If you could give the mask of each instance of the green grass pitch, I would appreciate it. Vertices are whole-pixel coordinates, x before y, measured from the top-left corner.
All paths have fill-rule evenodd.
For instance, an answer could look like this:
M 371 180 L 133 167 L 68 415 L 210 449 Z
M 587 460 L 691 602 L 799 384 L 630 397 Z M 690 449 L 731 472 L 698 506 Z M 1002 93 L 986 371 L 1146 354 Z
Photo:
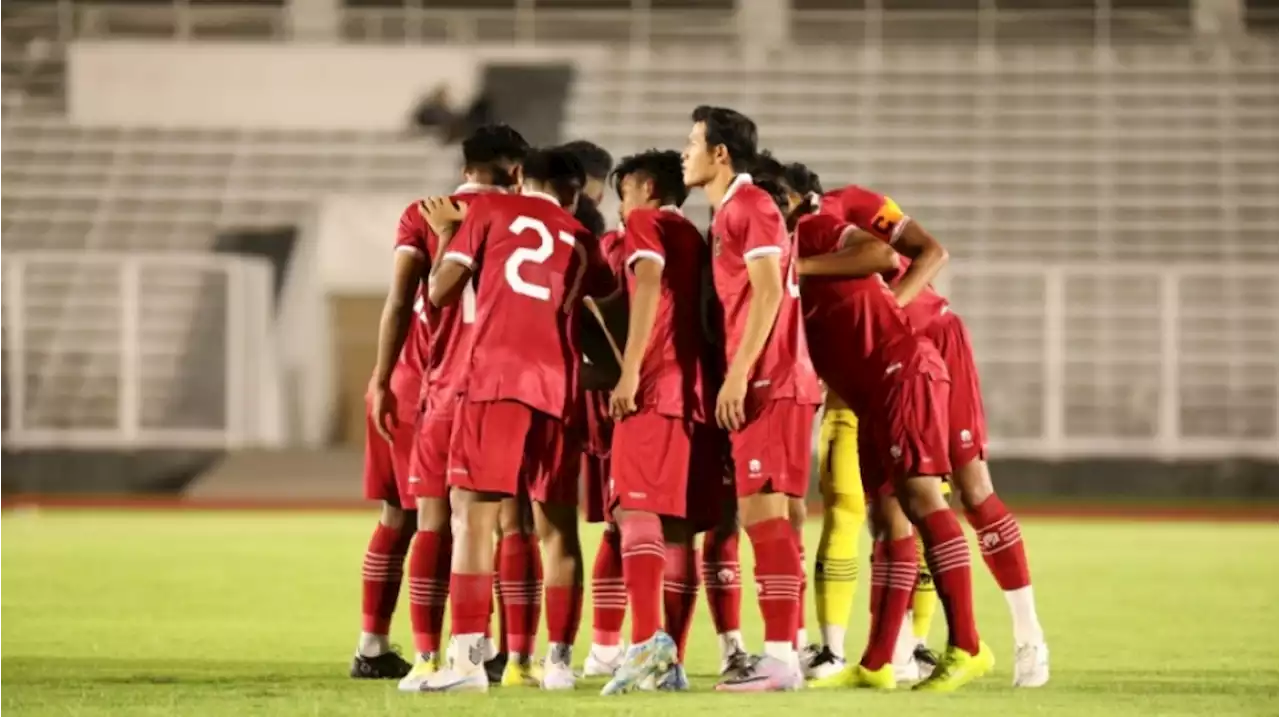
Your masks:
M 1025 522 L 1040 609 L 1053 652 L 1053 681 L 1042 690 L 1014 691 L 1010 686 L 1011 635 L 1004 600 L 975 556 L 975 586 L 981 630 L 1000 660 L 996 673 L 954 695 L 884 694 L 818 691 L 750 696 L 714 694 L 715 642 L 703 602 L 693 631 L 689 667 L 697 692 L 683 695 L 647 694 L 601 699 L 598 681 L 585 682 L 572 694 L 497 689 L 488 696 L 401 695 L 392 682 L 354 682 L 345 676 L 358 628 L 358 570 L 374 514 L 77 512 L 9 513 L 3 520 L 2 708 L 6 715 L 124 716 L 129 715 L 341 715 L 588 715 L 679 714 L 683 717 L 710 715 L 945 715 L 949 717 L 1015 715 L 1192 715 L 1204 717 L 1277 714 L 1277 529 L 1274 524 L 1140 523 L 1050 520 Z M 848 645 L 856 655 L 866 632 L 865 585 L 861 585 Z M 758 613 L 749 587 L 743 601 L 746 636 L 755 644 L 760 638 Z M 396 640 L 409 646 L 407 617 L 402 610 L 394 625 Z M 581 660 L 590 634 L 588 609 L 577 651 Z M 585 542 L 592 551 L 597 533 L 589 528 Z M 935 624 L 934 643 L 939 642 L 943 625 Z M 808 537 L 816 545 L 817 524 Z

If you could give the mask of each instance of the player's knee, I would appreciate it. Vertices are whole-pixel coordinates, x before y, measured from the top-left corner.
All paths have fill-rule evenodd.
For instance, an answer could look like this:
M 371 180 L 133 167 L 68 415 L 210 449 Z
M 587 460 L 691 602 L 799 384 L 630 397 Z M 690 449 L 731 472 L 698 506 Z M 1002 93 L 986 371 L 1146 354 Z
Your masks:
M 410 512 L 397 505 L 383 501 L 379 521 L 384 526 L 396 530 L 402 530 L 407 526 Z
M 738 504 L 738 512 L 740 521 L 743 526 L 749 527 L 767 520 L 789 517 L 788 495 L 780 493 L 761 493 L 740 498 Z
M 448 501 L 444 499 L 426 498 L 418 498 L 417 503 L 417 527 L 418 531 L 443 532 L 450 528 L 451 514 Z
M 804 524 L 807 518 L 807 509 L 803 498 L 790 498 L 788 507 L 789 519 L 794 529 L 798 532 L 802 532 L 804 528 Z
M 975 459 L 954 471 L 952 479 L 959 493 L 961 502 L 967 510 L 972 510 L 987 500 L 995 492 L 986 460 Z

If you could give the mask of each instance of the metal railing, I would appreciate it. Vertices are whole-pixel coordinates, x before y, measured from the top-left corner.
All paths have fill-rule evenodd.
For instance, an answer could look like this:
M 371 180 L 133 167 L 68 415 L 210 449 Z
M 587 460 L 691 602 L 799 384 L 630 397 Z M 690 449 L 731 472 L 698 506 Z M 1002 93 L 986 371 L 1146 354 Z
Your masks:
M 1277 458 L 1277 278 L 1276 267 L 1238 264 L 1149 268 L 1127 265 L 1063 264 L 1058 265 L 969 262 L 952 267 L 941 285 L 970 329 L 982 379 L 994 455 L 1043 459 L 1109 456 L 1172 460 L 1240 457 Z
M 262 259 L 204 254 L 8 253 L 3 264 L 5 443 L 10 448 L 233 448 L 277 445 L 282 441 L 280 382 L 274 331 L 274 302 L 270 264 Z

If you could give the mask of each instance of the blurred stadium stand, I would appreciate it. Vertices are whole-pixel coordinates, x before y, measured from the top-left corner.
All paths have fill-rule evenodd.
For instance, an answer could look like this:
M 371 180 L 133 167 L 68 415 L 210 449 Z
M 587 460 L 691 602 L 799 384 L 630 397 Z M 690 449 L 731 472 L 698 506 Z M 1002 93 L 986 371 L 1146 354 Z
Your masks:
M 971 327 L 982 368 L 996 454 L 1030 459 L 1119 458 L 1173 460 L 1264 459 L 1275 469 L 1277 425 L 1277 50 L 1275 4 L 1244 2 L 1239 27 L 1224 27 L 1187 0 L 791 0 L 783 18 L 793 46 L 781 53 L 751 39 L 753 25 L 733 0 L 349 0 L 335 5 L 337 38 L 354 45 L 574 45 L 610 47 L 606 60 L 580 66 L 563 111 L 563 137 L 589 137 L 619 155 L 653 146 L 679 146 L 696 103 L 728 104 L 751 114 L 761 125 L 763 145 L 817 169 L 830 187 L 854 181 L 889 193 L 947 242 L 955 262 L 942 283 Z M 186 253 L 211 251 L 222 232 L 244 228 L 306 226 L 326 195 L 386 195 L 388 207 L 425 191 L 446 191 L 456 182 L 456 152 L 386 131 L 82 126 L 67 115 L 66 47 L 76 39 L 293 40 L 310 37 L 296 2 L 34 2 L 16 0 L 3 5 L 3 233 L 11 261 L 5 264 L 5 451 L 75 445 L 103 450 L 118 440 L 133 448 L 279 446 L 283 438 L 245 395 L 270 368 L 246 357 L 265 326 L 242 293 L 271 294 L 261 261 L 218 257 L 201 264 Z M 337 345 L 373 335 L 368 296 L 359 307 L 336 307 Z M 340 358 L 343 390 L 359 392 L 367 364 L 350 370 Z M 210 333 L 235 349 L 216 356 L 198 350 Z M 698 195 L 689 210 L 705 217 Z

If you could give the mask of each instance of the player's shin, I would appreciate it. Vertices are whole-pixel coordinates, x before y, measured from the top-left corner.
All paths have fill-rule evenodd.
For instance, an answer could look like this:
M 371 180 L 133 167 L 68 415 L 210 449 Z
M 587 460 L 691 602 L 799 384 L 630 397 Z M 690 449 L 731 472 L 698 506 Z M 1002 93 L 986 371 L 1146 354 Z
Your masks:
M 498 512 L 497 497 L 455 489 L 453 493 L 454 512 L 453 517 L 454 543 L 450 584 L 451 639 L 449 668 L 432 676 L 421 688 L 426 690 L 487 689 L 488 683 L 483 666 L 487 654 L 485 630 L 490 618 L 493 593 L 493 541 Z
M 740 500 L 740 513 L 753 548 L 758 597 L 765 627 L 765 655 L 799 668 L 795 646 L 795 634 L 798 618 L 802 566 L 800 565 L 794 530 L 787 517 L 787 496 L 780 494 L 761 494 Z
M 498 592 L 501 598 L 507 650 L 512 662 L 523 663 L 532 658 L 541 611 L 541 597 L 543 570 L 539 558 L 537 540 L 533 534 L 519 532 L 504 535 L 499 546 L 500 562 L 498 568 Z
M 938 595 L 948 622 L 949 644 L 975 655 L 979 648 L 979 638 L 973 614 L 972 587 L 969 550 L 960 524 L 954 513 L 949 509 L 939 489 L 939 477 L 919 476 L 902 480 L 896 485 L 902 507 L 921 534 L 926 550 L 926 556 Z
M 832 493 L 824 496 L 823 528 L 818 547 L 815 574 L 815 602 L 824 644 L 840 657 L 844 657 L 844 641 L 856 591 L 858 572 L 858 546 L 865 517 L 865 507 L 860 495 Z
M 578 532 L 577 511 L 575 505 L 555 505 L 538 503 L 533 506 L 538 535 L 542 543 L 545 563 L 548 642 L 548 667 L 563 668 L 562 672 L 569 670 L 572 660 L 571 651 L 581 624 L 581 614 L 584 590 L 584 575 L 582 553 Z
M 593 610 L 592 629 L 592 645 L 584 671 L 588 676 L 611 674 L 622 654 L 621 633 L 625 616 L 627 597 L 623 580 L 620 531 L 612 524 L 604 532 L 594 561 L 591 579 L 591 590 Z
M 664 622 L 667 632 L 676 643 L 678 660 L 683 663 L 698 592 L 698 570 L 699 558 L 692 531 L 687 525 L 680 525 L 676 535 L 667 535 L 663 584 Z
M 362 625 L 357 654 L 371 658 L 388 653 L 391 649 L 388 634 L 402 580 L 405 558 L 413 533 L 410 513 L 394 509 L 399 514 L 393 522 L 384 519 L 377 524 L 368 544 L 362 565 Z
M 741 608 L 741 571 L 739 559 L 739 532 L 735 521 L 705 533 L 703 542 L 701 570 L 708 604 L 714 627 L 717 633 L 721 657 L 721 673 L 725 671 L 734 655 L 744 654 L 744 641 L 740 630 Z

